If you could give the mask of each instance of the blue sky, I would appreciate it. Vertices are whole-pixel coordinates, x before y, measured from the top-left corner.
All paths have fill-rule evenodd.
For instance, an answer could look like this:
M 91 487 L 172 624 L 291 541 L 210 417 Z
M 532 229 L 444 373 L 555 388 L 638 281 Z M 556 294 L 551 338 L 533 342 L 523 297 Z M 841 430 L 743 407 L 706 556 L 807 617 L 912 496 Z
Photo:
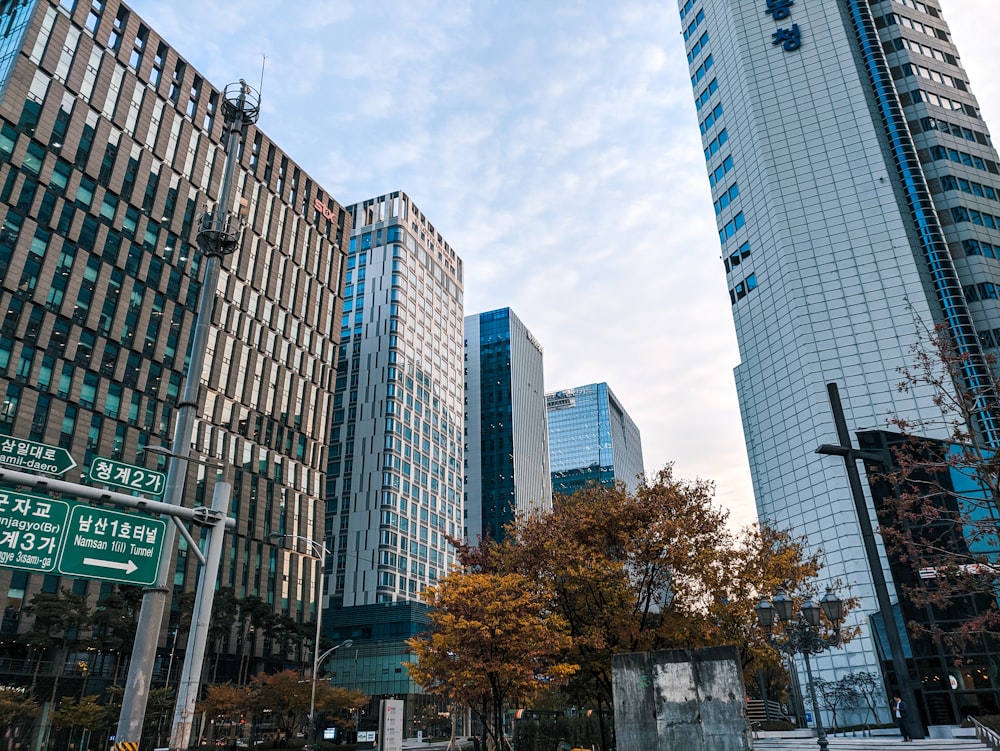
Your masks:
M 344 205 L 398 189 L 406 191 L 466 263 L 466 314 L 510 306 L 544 346 L 547 391 L 606 380 L 640 428 L 647 472 L 673 461 L 678 476 L 714 480 L 719 504 L 729 509 L 737 526 L 756 519 L 732 370 L 739 358 L 674 0 L 532 0 L 386 0 L 365 3 L 312 0 L 132 0 L 131 7 L 217 87 L 242 78 L 259 87 L 264 56 L 260 127 Z M 988 122 L 1000 128 L 1000 84 L 992 73 L 1000 24 L 994 0 L 940 0 Z

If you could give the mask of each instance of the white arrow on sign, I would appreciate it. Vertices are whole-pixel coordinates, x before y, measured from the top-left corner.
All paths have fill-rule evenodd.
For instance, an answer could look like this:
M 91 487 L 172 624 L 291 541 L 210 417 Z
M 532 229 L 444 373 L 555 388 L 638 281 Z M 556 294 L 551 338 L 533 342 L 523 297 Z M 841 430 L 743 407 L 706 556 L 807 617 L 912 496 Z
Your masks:
M 128 574 L 132 573 L 139 568 L 134 562 L 130 560 L 126 562 L 109 561 L 100 559 L 86 557 L 82 559 L 84 565 L 102 567 L 121 570 Z

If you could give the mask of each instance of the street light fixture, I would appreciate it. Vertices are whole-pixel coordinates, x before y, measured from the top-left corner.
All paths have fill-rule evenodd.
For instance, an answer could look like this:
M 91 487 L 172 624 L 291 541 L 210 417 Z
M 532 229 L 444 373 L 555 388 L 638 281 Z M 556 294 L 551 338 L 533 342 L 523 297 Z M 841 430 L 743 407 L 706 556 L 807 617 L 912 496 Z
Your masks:
M 318 672 L 320 662 L 339 647 L 349 646 L 353 643 L 350 639 L 335 646 L 321 655 L 319 651 L 319 646 L 321 634 L 322 614 L 323 579 L 325 575 L 325 565 L 326 557 L 329 553 L 325 545 L 313 539 L 301 535 L 272 533 L 268 537 L 274 540 L 285 539 L 296 540 L 305 544 L 309 547 L 317 561 L 319 570 L 317 577 L 316 610 L 316 626 L 313 653 L 313 662 L 311 684 L 311 695 L 308 734 L 308 748 L 312 751 L 315 747 L 316 721 L 315 712 Z
M 881 466 L 888 473 L 892 468 L 892 458 L 886 452 L 861 450 L 852 447 L 850 435 L 836 382 L 828 383 L 827 388 L 838 438 L 840 444 L 822 444 L 815 450 L 818 455 L 840 457 L 844 460 L 850 489 L 866 558 L 871 577 L 878 610 L 881 618 L 900 695 L 907 707 L 916 709 L 917 705 L 902 641 L 889 593 L 888 584 L 877 546 L 868 503 L 864 495 L 860 474 L 857 465 L 858 459 Z M 923 738 L 922 723 L 917 721 L 915 739 Z
M 770 602 L 765 598 L 754 608 L 761 628 L 765 630 L 770 645 L 790 655 L 794 661 L 794 654 L 802 654 L 805 662 L 809 691 L 817 728 L 817 743 L 821 751 L 827 751 L 828 741 L 820 713 L 809 657 L 841 644 L 840 623 L 843 618 L 843 601 L 829 588 L 818 603 L 811 598 L 803 603 L 798 614 L 794 614 L 794 601 L 783 589 L 779 589 Z M 825 635 L 821 633 L 823 614 L 832 625 L 832 633 Z M 776 635 L 772 632 L 773 626 L 780 626 L 781 633 Z

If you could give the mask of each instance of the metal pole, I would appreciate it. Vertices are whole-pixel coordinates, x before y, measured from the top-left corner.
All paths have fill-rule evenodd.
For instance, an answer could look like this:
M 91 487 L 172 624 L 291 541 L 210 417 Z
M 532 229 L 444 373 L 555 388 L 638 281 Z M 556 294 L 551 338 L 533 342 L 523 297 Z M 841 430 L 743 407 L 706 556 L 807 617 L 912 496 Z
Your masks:
M 827 387 L 840 447 L 821 446 L 816 452 L 826 455 L 839 455 L 843 457 L 862 538 L 866 557 L 871 574 L 879 612 L 885 630 L 893 666 L 900 695 L 908 707 L 918 710 L 900 635 L 891 601 L 884 569 L 878 552 L 868 504 L 865 498 L 857 464 L 858 458 L 869 458 L 878 460 L 887 471 L 891 468 L 884 457 L 877 457 L 853 448 L 842 405 L 837 384 L 829 383 Z M 913 738 L 923 739 L 923 722 L 918 718 Z
M 322 633 L 323 591 L 323 582 L 325 575 L 325 562 L 328 552 L 325 545 L 313 539 L 299 535 L 274 533 L 269 536 L 275 540 L 284 538 L 301 541 L 309 546 L 318 562 L 319 569 L 316 586 L 316 623 L 313 652 L 313 662 L 311 684 L 311 695 L 308 730 L 307 735 L 307 747 L 312 751 L 315 747 L 316 723 L 315 712 L 318 672 L 321 660 L 342 646 L 350 646 L 353 642 L 349 639 L 328 650 L 321 655 L 319 651 L 319 646 Z
M 224 177 L 216 209 L 205 218 L 198 238 L 205 260 L 205 275 L 201 289 L 182 395 L 178 407 L 165 488 L 164 502 L 177 506 L 182 505 L 189 453 L 199 403 L 200 381 L 205 365 L 209 331 L 211 326 L 222 256 L 236 249 L 236 238 L 232 221 L 232 188 L 240 142 L 247 124 L 255 120 L 260 106 L 250 98 L 252 91 L 243 81 L 234 100 L 223 98 L 229 129 Z M 167 526 L 156 585 L 145 590 L 140 611 L 119 721 L 115 738 L 116 742 L 140 742 L 167 596 L 171 589 L 173 576 L 172 562 L 176 533 L 172 525 Z
M 311 694 L 308 741 L 310 751 L 315 751 L 316 735 L 316 721 L 315 710 L 320 653 L 319 649 L 321 633 L 323 582 L 325 571 L 326 547 L 314 542 L 319 548 L 316 602 L 316 626 L 313 650 L 313 668 L 311 684 Z
M 199 693 L 201 676 L 212 615 L 212 609 L 222 554 L 225 528 L 221 523 L 210 527 L 206 560 L 202 567 L 194 607 L 194 622 L 189 634 L 176 700 L 171 735 L 170 748 L 179 751 L 185 751 L 189 745 L 195 706 Z M 226 509 L 230 500 L 232 487 L 228 482 L 216 482 L 213 494 L 212 509 L 221 512 Z
M 817 744 L 822 751 L 827 751 L 829 744 L 822 720 L 813 677 L 811 667 L 808 650 L 802 652 L 804 658 L 809 686 L 810 696 L 814 711 L 817 730 Z

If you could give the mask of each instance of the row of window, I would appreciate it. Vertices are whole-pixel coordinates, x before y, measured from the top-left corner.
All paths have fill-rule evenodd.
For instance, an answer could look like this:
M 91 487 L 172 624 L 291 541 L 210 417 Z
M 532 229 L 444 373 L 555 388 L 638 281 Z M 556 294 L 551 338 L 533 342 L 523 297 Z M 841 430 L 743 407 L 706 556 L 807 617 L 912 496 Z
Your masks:
M 993 330 L 982 331 L 978 332 L 981 345 L 985 348 L 1000 348 L 1000 329 L 991 329 Z
M 714 62 L 713 56 L 710 53 L 705 59 L 695 70 L 691 77 L 691 81 L 692 87 L 695 87 L 704 77 L 713 66 Z
M 705 136 L 711 128 L 721 117 L 723 113 L 723 107 L 720 101 L 699 125 L 701 134 Z
M 1000 259 L 1000 245 L 995 245 L 985 241 L 971 238 L 962 241 L 963 248 L 967 256 L 975 256 L 980 255 L 992 258 L 996 258 Z
M 733 159 L 731 155 L 727 155 L 718 166 L 718 167 L 709 174 L 709 181 L 712 188 L 733 168 Z
M 103 2 L 92 2 L 84 26 L 98 42 L 92 51 L 88 68 L 96 74 L 103 56 L 102 46 L 112 50 L 117 57 L 121 52 L 123 41 L 129 18 L 129 10 L 124 6 L 120 6 L 108 34 L 106 43 L 102 44 L 98 33 L 103 11 Z M 128 66 L 140 79 L 147 83 L 155 90 L 159 88 L 167 63 L 169 48 L 163 41 L 159 42 L 146 80 L 142 65 L 149 43 L 150 29 L 141 23 L 129 49 Z M 195 74 L 189 86 L 185 87 L 184 82 L 188 65 L 178 57 L 173 64 L 167 98 L 187 116 L 193 120 L 206 85 L 202 78 Z M 79 46 L 80 31 L 75 27 L 71 27 L 62 46 L 62 52 L 54 72 L 56 78 L 64 83 L 69 78 L 68 73 Z M 205 117 L 202 128 L 209 133 L 213 128 L 219 102 L 219 92 L 210 91 Z M 119 64 L 114 75 L 117 85 L 113 85 L 111 94 L 119 88 L 124 67 Z M 72 15 L 76 0 L 61 0 L 61 6 Z M 36 47 L 46 45 L 49 31 L 43 27 L 43 31 L 36 43 Z M 138 87 L 136 91 L 140 100 L 145 87 Z M 187 94 L 182 105 L 181 93 Z M 139 110 L 138 106 L 133 101 L 133 108 Z
M 699 95 L 695 98 L 696 109 L 700 110 L 702 106 L 707 103 L 713 94 L 717 91 L 718 87 L 717 79 L 713 79 Z
M 739 212 L 722 227 L 719 231 L 720 242 L 724 244 L 735 235 L 737 231 L 745 225 L 745 220 L 743 212 Z
M 949 175 L 945 175 L 940 178 L 941 190 L 946 191 L 959 190 L 966 193 L 996 201 L 1000 200 L 997 192 L 992 186 Z
M 962 91 L 968 91 L 967 83 L 963 80 L 927 67 L 913 63 L 905 63 L 899 66 L 893 66 L 890 70 L 893 79 L 898 81 L 908 77 L 917 76 Z
M 705 16 L 704 9 L 699 9 L 695 17 L 688 26 L 684 29 L 683 34 L 684 41 L 687 42 L 693 35 L 698 27 L 704 20 Z
M 712 202 L 717 217 L 736 200 L 739 195 L 738 182 L 734 182 Z M 736 214 L 719 229 L 720 242 L 724 245 L 745 225 L 745 218 L 742 211 Z M 728 153 L 715 168 L 709 170 L 709 181 L 712 189 L 733 169 L 734 163 L 732 155 Z M 724 109 L 719 101 L 698 125 L 704 137 L 717 124 L 721 122 Z M 723 128 L 704 148 L 705 161 L 713 159 L 728 141 L 728 130 Z M 757 286 L 755 274 L 751 274 L 730 289 L 730 296 L 733 304 Z M 745 242 L 724 260 L 727 273 L 750 256 L 749 242 Z M 718 88 L 718 81 L 714 78 L 695 98 L 696 108 L 700 111 L 709 101 Z M 698 83 L 712 66 L 713 59 L 710 53 L 691 76 L 693 86 Z M 691 64 L 697 55 L 709 43 L 707 30 L 691 48 L 688 59 Z M 701 10 L 685 32 L 685 39 L 690 38 L 693 31 L 704 19 L 704 14 Z
M 900 3 L 905 6 L 926 14 L 934 18 L 940 18 L 939 13 L 937 8 L 932 5 L 925 3 L 920 0 L 896 0 Z
M 924 117 L 919 122 L 919 131 L 927 132 L 935 130 L 979 144 L 991 146 L 992 140 L 988 133 L 983 132 L 933 117 Z M 918 129 L 911 122 L 911 131 L 916 133 Z
M 981 282 L 981 283 L 970 285 L 963 287 L 966 298 L 969 302 L 989 300 L 990 299 L 1000 299 L 998 292 L 997 285 L 989 282 Z
M 737 301 L 741 300 L 758 286 L 756 275 L 752 273 L 743 280 L 736 284 L 734 288 L 730 289 L 731 304 L 735 305 Z
M 708 146 L 704 148 L 704 153 L 706 161 L 710 160 L 728 140 L 728 132 L 724 127 L 716 137 L 709 142 Z
M 890 26 L 899 25 L 913 30 L 931 37 L 945 41 L 950 41 L 947 32 L 943 30 L 909 17 L 894 13 L 888 13 L 882 16 L 876 16 L 874 20 L 876 28 L 883 29 Z
M 697 2 L 699 0 L 687 0 L 684 4 L 680 9 L 680 17 L 682 21 Z
M 943 109 L 962 113 L 976 119 L 982 119 L 979 110 L 971 104 L 949 98 L 935 92 L 923 90 L 918 88 L 908 92 L 899 92 L 900 101 L 905 107 L 921 102 L 933 105 Z
M 687 58 L 690 65 L 706 47 L 709 40 L 708 32 L 706 30 L 687 54 Z
M 992 229 L 1000 229 L 1000 217 L 973 209 L 969 209 L 963 206 L 959 206 L 951 208 L 951 214 L 952 218 L 955 223 L 970 222 L 978 226 L 982 226 Z
M 889 54 L 899 51 L 908 50 L 940 61 L 949 64 L 957 66 L 958 64 L 957 58 L 951 53 L 945 52 L 936 48 L 905 37 L 896 37 L 896 38 L 883 41 L 883 48 L 886 53 Z
M 726 191 L 722 193 L 718 199 L 714 203 L 715 212 L 717 216 L 726 208 L 730 205 L 733 200 L 739 195 L 739 189 L 738 184 L 734 182 Z
M 932 159 L 936 161 L 943 160 L 948 160 L 994 174 L 1000 174 L 1000 169 L 996 162 L 962 151 L 938 145 L 930 147 L 929 153 Z
M 748 241 L 743 243 L 724 260 L 724 263 L 727 273 L 745 261 L 750 255 L 750 245 Z

